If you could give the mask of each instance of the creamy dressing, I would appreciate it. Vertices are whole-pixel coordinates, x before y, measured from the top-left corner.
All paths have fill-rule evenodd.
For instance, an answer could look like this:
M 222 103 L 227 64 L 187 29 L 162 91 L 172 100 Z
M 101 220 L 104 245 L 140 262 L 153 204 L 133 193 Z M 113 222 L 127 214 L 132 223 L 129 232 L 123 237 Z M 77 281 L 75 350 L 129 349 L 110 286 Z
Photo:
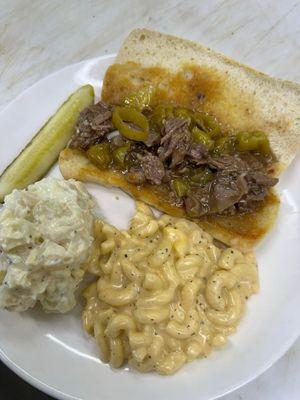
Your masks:
M 73 308 L 75 304 L 74 293 L 84 274 L 84 267 L 90 252 L 91 245 L 93 241 L 93 217 L 92 213 L 94 202 L 81 183 L 74 180 L 62 180 L 51 178 L 46 178 L 22 190 L 14 190 L 10 195 L 6 196 L 4 206 L 0 213 L 0 257 L 2 281 L 0 288 L 0 308 L 5 308 L 17 311 L 23 311 L 34 306 L 39 301 L 46 312 L 66 312 Z

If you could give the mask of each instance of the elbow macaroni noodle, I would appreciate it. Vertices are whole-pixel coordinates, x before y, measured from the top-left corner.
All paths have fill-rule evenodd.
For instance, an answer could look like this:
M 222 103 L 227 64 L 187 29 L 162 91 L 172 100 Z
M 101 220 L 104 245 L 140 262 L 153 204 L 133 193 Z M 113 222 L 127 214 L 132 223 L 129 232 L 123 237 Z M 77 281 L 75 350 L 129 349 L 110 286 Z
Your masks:
M 161 374 L 172 374 L 189 361 L 208 356 L 212 349 L 224 346 L 228 335 L 235 331 L 244 309 L 245 301 L 251 294 L 258 291 L 258 277 L 256 263 L 252 254 L 243 254 L 232 248 L 221 250 L 213 244 L 213 238 L 193 222 L 164 215 L 156 219 L 149 207 L 141 203 L 137 203 L 137 211 L 131 222 L 129 231 L 119 231 L 115 228 L 100 221 L 95 222 L 96 245 L 88 268 L 100 278 L 83 291 L 87 302 L 83 315 L 84 326 L 88 333 L 94 335 L 100 350 L 101 360 L 115 367 L 121 367 L 126 361 L 138 371 L 147 372 L 153 370 Z

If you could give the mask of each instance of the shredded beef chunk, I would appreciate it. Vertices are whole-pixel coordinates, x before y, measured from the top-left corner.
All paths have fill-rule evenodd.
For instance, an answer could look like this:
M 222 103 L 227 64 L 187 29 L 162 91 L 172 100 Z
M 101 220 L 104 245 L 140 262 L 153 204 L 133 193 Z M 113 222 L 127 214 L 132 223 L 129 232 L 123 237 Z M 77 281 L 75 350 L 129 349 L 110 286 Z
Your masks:
M 147 180 L 151 183 L 156 185 L 160 185 L 161 184 L 165 174 L 165 171 L 164 166 L 161 160 L 156 156 L 148 152 L 146 154 L 146 152 L 143 154 L 139 154 L 138 157 L 141 162 L 141 167 Z
M 248 168 L 248 164 L 241 159 L 238 155 L 223 155 L 217 158 L 212 158 L 210 157 L 207 162 L 208 166 L 212 169 L 218 170 L 237 171 L 241 171 L 239 172 L 246 171 Z
M 146 139 L 145 144 L 146 146 L 151 148 L 151 147 L 159 145 L 161 140 L 161 136 L 157 131 L 150 129 L 150 131 L 147 140 Z
M 216 177 L 213 181 L 210 186 L 210 199 L 209 201 L 210 213 L 218 212 L 218 213 L 222 212 L 236 203 L 246 194 L 248 193 L 248 187 L 247 182 L 245 178 L 245 173 L 229 173 L 226 171 L 218 172 Z
M 202 144 L 198 144 L 192 143 L 190 146 L 187 154 L 189 157 L 190 162 L 198 166 L 207 164 L 208 160 L 208 155 L 209 155 L 208 151 L 204 145 Z
M 241 199 L 248 191 L 248 186 L 245 178 L 245 174 L 232 173 L 222 172 L 224 171 L 218 173 L 214 180 L 203 188 L 189 191 L 188 195 L 185 202 L 186 208 L 190 215 L 195 216 L 201 216 L 206 214 L 221 213 L 225 210 L 231 207 Z
M 163 162 L 171 158 L 171 162 L 170 167 L 171 169 L 183 162 L 185 157 L 188 153 L 192 142 L 191 135 L 188 129 L 188 122 L 185 120 L 177 118 L 169 118 L 164 124 L 164 135 L 161 141 L 161 145 L 158 150 L 158 154 L 162 162 Z
M 277 184 L 278 183 L 278 179 L 276 178 L 270 177 L 259 171 L 249 171 L 247 174 L 247 179 L 249 183 L 254 183 L 254 185 L 261 186 L 265 186 L 263 187 L 269 188 Z
M 197 190 L 191 190 L 189 191 L 187 196 L 184 201 L 186 210 L 189 216 L 194 217 L 198 217 L 209 213 L 210 211 L 210 200 L 209 196 L 210 192 L 209 192 L 208 188 L 200 188 Z
M 264 200 L 268 193 L 269 188 L 273 187 L 278 183 L 278 179 L 270 177 L 261 172 L 257 171 L 251 171 L 247 173 L 246 177 L 249 189 L 246 195 L 242 197 L 240 201 L 236 205 L 237 210 L 241 212 L 250 212 L 256 209 L 258 203 Z
M 213 168 L 218 169 L 212 182 L 199 189 L 195 188 L 189 191 L 185 202 L 186 209 L 191 215 L 200 216 L 207 214 L 218 213 L 233 214 L 237 211 L 244 212 L 249 212 L 253 210 L 257 207 L 258 203 L 264 200 L 268 193 L 268 189 L 275 185 L 279 179 L 270 177 L 260 171 L 251 170 L 250 166 L 236 155 L 234 156 L 223 156 L 207 163 Z
M 240 159 L 247 163 L 249 169 L 257 171 L 266 171 L 267 168 L 274 163 L 274 158 L 270 155 L 263 156 L 258 153 L 245 152 L 239 154 Z
M 128 154 L 126 158 L 126 164 L 128 168 L 127 174 L 125 175 L 127 180 L 132 183 L 136 182 L 138 184 L 144 183 L 147 181 L 155 185 L 160 185 L 165 175 L 165 169 L 163 164 L 159 157 L 143 149 L 142 145 L 134 144 L 132 150 Z
M 69 146 L 72 148 L 79 148 L 83 150 L 86 150 L 93 145 L 101 142 L 105 135 L 114 130 L 114 128 L 111 120 L 112 114 L 112 107 L 101 101 L 87 108 L 80 114 L 76 127 L 76 131 L 70 142 Z

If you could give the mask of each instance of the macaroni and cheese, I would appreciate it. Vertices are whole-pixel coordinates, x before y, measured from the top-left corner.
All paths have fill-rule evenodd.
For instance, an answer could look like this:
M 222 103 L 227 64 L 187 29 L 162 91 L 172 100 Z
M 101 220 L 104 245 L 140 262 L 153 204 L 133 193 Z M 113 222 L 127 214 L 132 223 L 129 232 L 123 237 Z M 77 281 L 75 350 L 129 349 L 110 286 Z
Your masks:
M 251 294 L 258 291 L 258 277 L 256 264 L 252 253 L 244 254 L 232 248 L 222 250 L 214 245 L 213 238 L 194 223 L 190 221 L 165 215 L 155 219 L 150 207 L 138 202 L 136 214 L 133 218 L 128 231 L 120 231 L 113 227 L 98 220 L 95 224 L 95 233 L 96 239 L 93 258 L 90 265 L 90 271 L 99 276 L 98 281 L 91 284 L 83 293 L 87 302 L 83 315 L 84 328 L 94 336 L 100 348 L 100 358 L 114 367 L 121 367 L 127 360 L 133 368 L 143 372 L 154 370 L 160 374 L 172 374 L 186 363 L 195 359 L 208 356 L 212 349 L 224 346 L 228 335 L 234 332 L 243 313 L 245 302 Z

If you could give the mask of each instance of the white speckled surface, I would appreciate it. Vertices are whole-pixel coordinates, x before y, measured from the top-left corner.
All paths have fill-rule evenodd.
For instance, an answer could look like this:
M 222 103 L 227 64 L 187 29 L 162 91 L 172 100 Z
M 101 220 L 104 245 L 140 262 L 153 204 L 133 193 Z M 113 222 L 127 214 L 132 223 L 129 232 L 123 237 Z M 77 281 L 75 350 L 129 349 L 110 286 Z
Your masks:
M 300 1 L 292 0 L 250 0 L 246 1 L 238 0 L 109 0 L 0 0 L 0 108 L 29 86 L 44 76 L 71 63 L 102 54 L 116 52 L 126 35 L 135 27 L 147 27 L 199 41 L 238 60 L 262 71 L 283 78 L 300 82 Z M 296 400 L 300 398 L 300 338 L 288 353 L 270 369 L 259 378 L 233 393 L 225 397 L 221 400 Z

